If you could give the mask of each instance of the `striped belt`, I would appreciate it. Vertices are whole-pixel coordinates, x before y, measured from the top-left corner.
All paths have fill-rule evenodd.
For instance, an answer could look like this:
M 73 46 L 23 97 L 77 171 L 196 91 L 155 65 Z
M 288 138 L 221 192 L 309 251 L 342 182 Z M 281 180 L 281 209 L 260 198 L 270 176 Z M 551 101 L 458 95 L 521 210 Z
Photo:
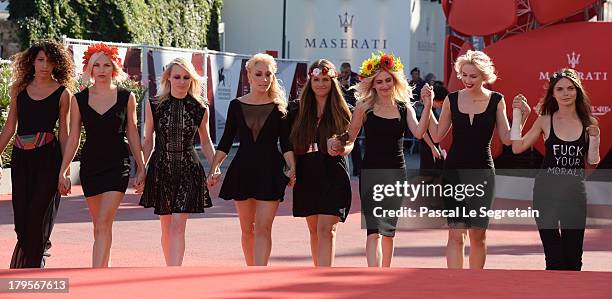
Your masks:
M 26 150 L 29 150 L 37 148 L 47 144 L 51 142 L 55 139 L 55 134 L 48 132 L 39 132 L 35 134 L 25 135 L 17 135 L 15 139 L 15 147 Z

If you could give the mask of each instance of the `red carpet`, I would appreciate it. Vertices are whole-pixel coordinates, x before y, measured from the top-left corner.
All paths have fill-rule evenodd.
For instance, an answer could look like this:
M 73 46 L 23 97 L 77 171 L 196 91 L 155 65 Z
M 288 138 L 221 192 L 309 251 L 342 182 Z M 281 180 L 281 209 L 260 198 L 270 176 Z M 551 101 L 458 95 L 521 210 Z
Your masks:
M 258 267 L 254 268 L 238 267 L 173 267 L 165 268 L 60 269 L 0 271 L 0 278 L 17 277 L 26 278 L 69 277 L 69 294 L 0 294 L 0 298 L 66 298 L 261 298 L 330 298 L 445 297 L 490 298 L 494 297 L 541 298 L 609 298 L 612 293 L 612 273 L 504 270 L 400 269 L 337 268 L 329 269 L 318 269 L 302 267 Z
M 312 269 L 307 231 L 304 219 L 292 217 L 290 189 L 286 201 L 281 205 L 273 227 L 273 249 L 269 267 L 255 268 L 240 267 L 244 264 L 240 242 L 240 230 L 233 203 L 215 199 L 215 206 L 202 215 L 193 215 L 187 226 L 187 246 L 183 268 L 165 268 L 159 241 L 159 220 L 150 210 L 138 207 L 138 196 L 129 193 L 118 210 L 114 225 L 112 263 L 117 268 L 105 269 L 90 269 L 92 237 L 90 216 L 80 191 L 75 187 L 73 196 L 63 198 L 52 238 L 53 245 L 46 270 L 7 270 L 15 243 L 10 196 L 0 195 L 0 269 L 0 278 L 70 278 L 69 294 L 28 294 L 0 293 L 0 298 L 280 298 L 375 298 L 396 297 L 509 298 L 611 298 L 612 286 L 612 229 L 586 230 L 583 272 L 533 271 L 544 268 L 544 259 L 538 234 L 529 224 L 515 224 L 507 228 L 503 226 L 490 230 L 487 237 L 488 249 L 487 270 L 444 270 L 447 233 L 446 229 L 400 230 L 395 241 L 395 255 L 392 269 L 367 269 L 364 252 L 365 234 L 360 225 L 360 215 L 356 208 L 345 223 L 339 225 L 335 265 L 343 268 L 325 269 Z M 354 207 L 360 207 L 356 196 L 353 202 Z

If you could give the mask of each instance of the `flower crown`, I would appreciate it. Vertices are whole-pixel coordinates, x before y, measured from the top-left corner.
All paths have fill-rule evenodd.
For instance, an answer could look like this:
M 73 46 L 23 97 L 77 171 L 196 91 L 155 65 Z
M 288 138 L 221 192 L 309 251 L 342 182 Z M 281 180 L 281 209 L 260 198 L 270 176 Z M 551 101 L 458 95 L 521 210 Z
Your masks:
M 323 75 L 324 76 L 330 76 L 328 77 L 333 78 L 337 77 L 337 72 L 332 67 L 331 69 L 327 67 L 323 66 L 324 67 L 317 67 L 313 69 L 312 70 L 309 74 L 310 77 L 315 76 Z
M 119 58 L 119 53 L 118 48 L 109 46 L 103 43 L 97 43 L 95 44 L 91 44 L 87 49 L 84 54 L 83 61 L 83 72 L 85 72 L 91 58 L 93 54 L 98 52 L 102 52 L 112 61 L 116 63 L 119 68 L 122 68 L 121 58 Z
M 565 77 L 572 80 L 577 81 L 578 78 L 576 76 L 572 71 L 567 70 L 563 70 L 563 71 L 556 72 L 550 77 L 549 81 L 551 81 L 560 77 Z
M 360 71 L 360 76 L 364 78 L 370 77 L 376 73 L 381 68 L 386 71 L 397 72 L 402 71 L 404 67 L 399 57 L 396 57 L 392 54 L 386 54 L 380 51 L 379 50 L 378 54 L 372 53 L 371 58 L 364 60 L 361 66 Z

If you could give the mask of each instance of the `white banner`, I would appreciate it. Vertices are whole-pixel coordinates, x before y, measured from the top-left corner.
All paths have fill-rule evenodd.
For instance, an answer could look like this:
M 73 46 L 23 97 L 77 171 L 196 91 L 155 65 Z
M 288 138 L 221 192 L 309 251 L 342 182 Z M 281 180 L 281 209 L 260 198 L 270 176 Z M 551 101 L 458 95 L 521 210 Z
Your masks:
M 77 76 L 81 76 L 83 72 L 84 65 L 83 64 L 84 53 L 85 53 L 89 45 L 85 44 L 72 44 L 73 59 L 75 66 L 75 72 Z M 125 60 L 128 47 L 117 47 L 119 51 L 119 56 L 121 59 L 122 63 L 125 63 Z
M 211 52 L 208 55 L 210 66 L 210 76 L 212 84 L 208 89 L 212 91 L 212 95 L 209 91 L 209 102 L 214 108 L 214 126 L 211 126 L 211 131 L 214 130 L 211 134 L 217 143 L 220 139 L 225 126 L 227 112 L 230 101 L 239 96 L 238 91 L 241 73 L 241 66 L 244 60 L 248 59 L 248 56 L 225 54 L 227 53 Z
M 227 53 L 208 51 L 207 56 L 210 64 L 209 71 L 210 80 L 209 85 L 208 99 L 214 109 L 214 126 L 211 122 L 211 131 L 215 143 L 219 141 L 223 133 L 230 101 L 243 95 L 249 92 L 249 85 L 245 67 L 246 63 L 250 56 Z M 276 75 L 285 91 L 289 100 L 294 99 L 297 95 L 299 90 L 304 84 L 307 66 L 305 61 L 289 60 L 277 60 L 278 69 Z
M 277 62 L 277 73 L 276 75 L 280 83 L 283 87 L 289 100 L 292 100 L 290 93 L 291 93 L 291 89 L 295 74 L 296 69 L 298 64 L 294 62 L 282 61 Z

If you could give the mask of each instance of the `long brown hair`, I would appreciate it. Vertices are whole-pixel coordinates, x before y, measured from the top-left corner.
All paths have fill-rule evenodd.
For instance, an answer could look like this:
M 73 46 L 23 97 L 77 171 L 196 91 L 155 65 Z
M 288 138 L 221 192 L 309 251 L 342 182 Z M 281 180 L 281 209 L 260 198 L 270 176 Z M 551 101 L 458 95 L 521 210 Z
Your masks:
M 54 66 L 52 72 L 52 77 L 60 84 L 70 89 L 75 88 L 74 69 L 74 63 L 67 49 L 61 44 L 57 42 L 49 40 L 43 40 L 35 43 L 28 49 L 18 53 L 11 57 L 12 63 L 12 74 L 10 90 L 11 94 L 16 95 L 22 91 L 33 81 L 35 73 L 34 64 L 36 57 L 40 51 L 44 52 L 48 59 Z
M 336 77 L 331 78 L 332 84 L 317 131 L 317 103 L 310 79 L 306 82 L 300 96 L 299 107 L 299 111 L 291 133 L 291 140 L 296 154 L 303 154 L 307 152 L 309 145 L 318 140 L 320 148 L 319 150 L 325 153 L 327 152 L 327 139 L 336 134 L 341 134 L 348 130 L 351 118 L 351 114 L 348 106 L 345 100 L 339 83 Z M 319 59 L 312 64 L 309 68 L 308 73 L 311 74 L 314 68 L 326 68 L 335 72 L 335 67 L 330 61 L 323 59 Z
M 572 69 L 561 69 L 561 70 L 553 74 L 548 84 L 546 95 L 541 100 L 542 104 L 540 110 L 540 115 L 551 115 L 559 109 L 558 103 L 553 96 L 554 88 L 559 81 L 563 78 L 570 80 L 576 88 L 576 99 L 575 104 L 577 113 L 584 127 L 592 125 L 592 113 L 589 99 L 576 71 Z

